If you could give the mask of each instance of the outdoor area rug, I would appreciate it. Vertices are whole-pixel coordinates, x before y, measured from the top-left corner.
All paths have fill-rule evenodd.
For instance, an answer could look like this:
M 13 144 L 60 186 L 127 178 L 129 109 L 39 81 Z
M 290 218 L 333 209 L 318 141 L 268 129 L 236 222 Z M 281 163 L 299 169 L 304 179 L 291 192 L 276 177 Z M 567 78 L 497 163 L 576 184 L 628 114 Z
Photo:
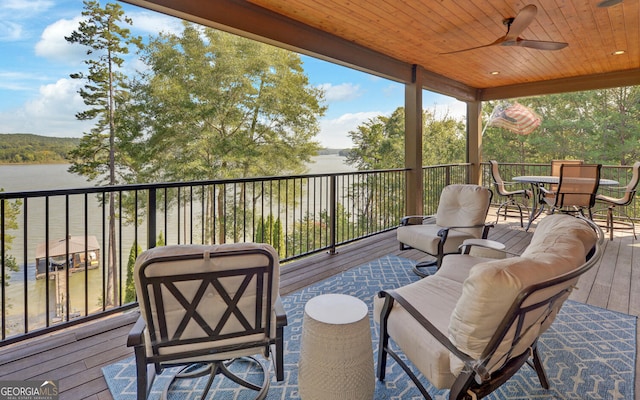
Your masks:
M 564 305 L 552 326 L 541 338 L 539 347 L 551 386 L 550 390 L 542 389 L 533 370 L 526 366 L 487 399 L 634 399 L 636 322 L 635 317 L 568 300 Z M 304 305 L 312 297 L 327 293 L 342 293 L 356 296 L 369 305 L 374 359 L 377 353 L 378 330 L 371 316 L 372 298 L 380 290 L 401 286 L 419 279 L 412 271 L 413 261 L 395 256 L 386 256 L 283 297 L 289 323 L 285 330 L 285 381 L 277 382 L 272 372 L 272 380 L 267 399 L 297 399 L 297 369 Z M 417 389 L 393 359 L 389 356 L 385 383 L 376 381 L 375 399 L 417 399 L 422 397 Z M 135 361 L 132 357 L 103 368 L 104 377 L 115 400 L 135 400 Z M 228 379 L 218 376 L 214 381 L 214 389 L 208 399 L 250 399 L 256 392 L 231 386 Z M 169 393 L 168 399 L 194 399 L 207 378 L 200 378 L 195 382 L 175 383 Z M 166 370 L 156 378 L 150 398 L 158 399 L 173 371 Z M 439 391 L 432 387 L 425 378 L 419 375 L 435 400 L 446 399 L 449 391 Z M 261 378 L 253 375 L 246 362 L 237 362 L 233 367 L 244 372 L 249 380 Z

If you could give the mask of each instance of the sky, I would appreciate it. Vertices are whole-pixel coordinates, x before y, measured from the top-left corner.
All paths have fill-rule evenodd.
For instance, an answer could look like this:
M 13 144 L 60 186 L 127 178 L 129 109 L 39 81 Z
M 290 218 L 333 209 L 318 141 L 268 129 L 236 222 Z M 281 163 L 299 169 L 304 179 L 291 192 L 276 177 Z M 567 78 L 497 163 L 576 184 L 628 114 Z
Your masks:
M 77 29 L 83 6 L 82 0 L 0 0 L 0 133 L 30 133 L 47 136 L 68 137 L 80 137 L 92 127 L 91 121 L 78 121 L 74 114 L 86 108 L 77 91 L 84 82 L 70 78 L 69 74 L 84 70 L 85 51 L 80 45 L 67 43 L 64 38 Z M 404 105 L 404 86 L 399 83 L 302 55 L 303 66 L 311 85 L 324 88 L 327 111 L 320 121 L 321 130 L 317 139 L 324 148 L 348 148 L 353 146 L 348 133 L 364 122 L 381 115 L 389 115 L 398 107 Z M 142 36 L 156 35 L 161 31 L 180 32 L 181 20 L 120 2 L 127 15 L 133 20 L 132 34 Z M 465 114 L 465 104 L 449 97 L 425 91 L 423 95 L 423 108 L 434 109 L 437 117 L 446 115 L 463 118 Z M 145 68 L 139 60 L 129 60 L 129 68 Z

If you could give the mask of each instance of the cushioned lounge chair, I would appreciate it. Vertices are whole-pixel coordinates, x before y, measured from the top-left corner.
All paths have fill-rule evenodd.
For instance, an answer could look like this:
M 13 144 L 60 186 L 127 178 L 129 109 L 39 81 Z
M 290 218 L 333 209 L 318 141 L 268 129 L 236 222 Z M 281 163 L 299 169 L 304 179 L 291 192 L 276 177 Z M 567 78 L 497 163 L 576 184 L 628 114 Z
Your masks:
M 137 399 L 146 399 L 155 375 L 167 367 L 184 366 L 173 379 L 189 378 L 210 375 L 202 398 L 207 394 L 215 376 L 224 375 L 235 383 L 256 391 L 256 399 L 266 398 L 270 380 L 268 370 L 254 355 L 272 357 L 277 381 L 284 380 L 283 329 L 288 322 L 279 295 L 279 256 L 271 246 L 264 244 L 241 243 L 220 245 L 176 245 L 153 248 L 142 253 L 137 259 L 134 270 L 136 291 L 140 304 L 141 316 L 132 329 L 127 344 L 134 347 L 137 373 Z M 250 382 L 236 375 L 229 366 L 242 359 L 263 375 L 262 382 Z
M 402 218 L 400 225 L 397 229 L 397 237 L 402 251 L 413 247 L 435 257 L 435 261 L 430 261 L 418 264 L 414 268 L 414 272 L 420 276 L 429 275 L 422 268 L 432 266 L 440 266 L 442 259 L 446 254 L 457 253 L 464 240 L 474 238 L 486 238 L 492 225 L 485 222 L 492 197 L 492 191 L 482 186 L 467 184 L 456 184 L 447 186 L 442 190 L 436 214 L 431 216 L 406 216 Z
M 449 389 L 449 399 L 478 399 L 487 395 L 503 384 L 526 363 L 534 368 L 543 388 L 550 387 L 536 346 L 538 339 L 550 325 L 582 274 L 596 264 L 602 255 L 603 232 L 598 226 L 586 218 L 562 214 L 555 214 L 543 218 L 537 227 L 530 244 L 522 254 L 500 259 L 473 256 L 469 254 L 445 255 L 441 268 L 433 275 L 397 289 L 381 291 L 374 301 L 374 317 L 380 328 L 377 374 L 378 380 L 385 380 L 386 363 L 388 354 L 401 366 L 418 387 L 426 399 L 431 399 L 424 385 L 410 369 L 409 363 L 418 369 L 430 383 L 438 389 Z

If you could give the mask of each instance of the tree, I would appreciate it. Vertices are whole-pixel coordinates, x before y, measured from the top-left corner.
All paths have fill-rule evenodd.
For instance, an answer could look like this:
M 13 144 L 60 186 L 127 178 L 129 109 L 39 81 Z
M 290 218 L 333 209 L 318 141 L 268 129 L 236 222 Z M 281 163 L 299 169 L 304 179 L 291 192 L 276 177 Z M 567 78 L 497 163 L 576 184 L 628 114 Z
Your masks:
M 542 125 L 527 136 L 520 136 L 500 128 L 487 127 L 483 141 L 483 160 L 494 159 L 504 162 L 532 162 L 547 163 L 553 159 L 575 158 L 597 163 L 619 165 L 630 165 L 640 157 L 640 150 L 637 145 L 640 140 L 640 86 L 623 87 L 534 97 L 515 100 L 533 109 L 542 117 Z M 485 121 L 497 103 L 488 102 Z
M 121 27 L 122 23 L 132 25 L 131 18 L 125 17 L 121 5 L 108 3 L 102 9 L 98 0 L 85 0 L 82 15 L 87 19 L 80 22 L 78 29 L 65 39 L 69 42 L 86 46 L 88 58 L 84 61 L 88 68 L 88 74 L 80 73 L 70 74 L 71 78 L 86 80 L 86 84 L 78 91 L 89 109 L 75 114 L 78 120 L 95 120 L 96 124 L 89 133 L 85 133 L 78 148 L 70 154 L 72 164 L 69 171 L 86 176 L 93 180 L 98 179 L 106 179 L 109 185 L 115 185 L 117 181 L 116 173 L 117 169 L 116 155 L 118 151 L 116 139 L 118 131 L 116 120 L 116 110 L 119 104 L 127 101 L 128 95 L 126 77 L 121 70 L 124 60 L 123 56 L 129 53 L 129 46 L 141 46 L 140 38 L 131 36 L 129 29 Z M 117 252 L 115 237 L 115 195 L 111 192 L 108 199 L 109 215 L 109 239 L 106 304 L 113 305 L 118 297 L 116 256 Z
M 399 107 L 389 117 L 383 116 L 378 116 L 365 122 L 349 133 L 354 146 L 347 155 L 346 163 L 354 166 L 359 170 L 368 170 L 402 168 L 404 164 L 404 139 L 405 135 L 404 128 L 404 108 Z M 356 216 L 358 228 L 367 227 L 371 225 L 378 225 L 379 221 L 373 220 L 378 204 L 378 198 L 375 194 L 380 185 L 378 177 L 374 176 L 367 176 L 364 181 L 352 185 L 349 194 L 352 201 L 361 204 L 358 208 L 364 210 L 361 214 Z M 403 204 L 402 199 L 395 198 L 389 201 L 394 204 Z M 392 187 L 386 187 L 388 193 L 397 193 Z M 390 184 L 402 184 L 397 181 Z
M 142 251 L 141 247 L 134 242 L 131 247 L 128 259 L 127 268 L 127 277 L 126 281 L 124 302 L 125 304 L 133 302 L 136 300 L 135 280 L 134 275 L 134 270 L 135 264 L 137 257 Z
M 147 131 L 146 146 L 149 162 L 145 175 L 164 181 L 251 177 L 300 173 L 319 147 L 314 138 L 319 130 L 318 118 L 326 111 L 322 105 L 323 91 L 311 86 L 302 68 L 300 57 L 291 52 L 208 28 L 204 28 L 186 23 L 181 35 L 163 34 L 151 39 L 142 56 L 151 70 L 136 84 L 136 102 L 144 105 L 144 114 L 138 116 Z M 218 242 L 226 241 L 226 231 L 224 213 L 235 211 L 223 208 L 225 198 L 236 196 L 236 204 L 243 204 L 252 196 L 261 196 L 260 192 L 228 191 L 223 187 L 206 191 L 206 207 L 207 219 L 219 214 Z
M 349 134 L 355 146 L 347 156 L 347 163 L 355 166 L 360 170 L 404 168 L 405 120 L 404 108 L 399 107 L 389 117 L 379 116 L 362 124 Z M 465 127 L 463 121 L 455 119 L 447 114 L 440 118 L 430 111 L 423 111 L 423 165 L 464 162 L 466 141 L 465 136 Z M 373 216 L 385 216 L 377 210 L 381 207 L 387 210 L 404 210 L 404 202 L 402 197 L 391 197 L 396 193 L 401 193 L 397 186 L 405 183 L 394 180 L 387 181 L 383 178 L 372 176 L 361 183 L 352 187 L 351 196 L 361 202 L 363 213 L 357 216 L 358 226 L 367 226 L 373 230 L 389 226 L 389 221 L 384 219 L 377 221 Z M 433 195 L 436 191 L 425 188 L 425 195 Z M 389 195 L 383 196 L 376 195 L 382 191 Z M 386 204 L 379 204 L 382 200 Z
M 399 107 L 389 117 L 381 116 L 376 117 L 358 126 L 355 131 L 350 131 L 349 135 L 354 143 L 354 147 L 347 156 L 347 163 L 356 167 L 360 170 L 399 168 L 404 167 L 404 151 L 405 129 L 404 122 L 405 116 L 403 107 Z M 425 110 L 423 114 L 423 165 L 433 165 L 445 163 L 464 162 L 465 154 L 465 127 L 463 121 L 455 119 L 447 114 L 439 118 L 433 113 Z
M 280 218 L 275 218 L 271 213 L 265 218 L 261 218 L 258 222 L 255 232 L 255 236 L 254 240 L 259 243 L 266 243 L 273 246 L 282 258 L 286 257 L 285 237 Z
M 0 238 L 0 248 L 4 253 L 5 268 L 11 271 L 18 271 L 18 265 L 14 256 L 7 252 L 11 249 L 11 245 L 14 238 L 13 235 L 8 234 L 6 230 L 13 230 L 18 229 L 17 219 L 20 214 L 20 209 L 22 202 L 18 200 L 14 201 L 2 200 L 1 209 L 4 216 L 4 229 Z M 9 285 L 10 274 L 7 274 L 5 278 L 5 286 Z M 4 191 L 4 189 L 0 187 L 0 191 Z

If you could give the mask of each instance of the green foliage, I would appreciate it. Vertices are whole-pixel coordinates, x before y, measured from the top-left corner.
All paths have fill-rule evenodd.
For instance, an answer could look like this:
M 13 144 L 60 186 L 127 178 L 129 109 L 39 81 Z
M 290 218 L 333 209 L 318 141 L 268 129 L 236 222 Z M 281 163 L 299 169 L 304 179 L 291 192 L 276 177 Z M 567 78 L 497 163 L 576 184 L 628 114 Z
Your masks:
M 139 179 L 150 181 L 168 181 L 250 177 L 294 174 L 304 172 L 306 164 L 320 147 L 314 139 L 319 131 L 319 119 L 327 108 L 322 106 L 323 92 L 310 84 L 302 68 L 300 57 L 294 53 L 211 29 L 185 23 L 182 34 L 161 34 L 150 39 L 142 54 L 150 70 L 131 86 L 133 93 L 122 123 L 130 129 L 129 136 L 143 139 L 136 158 L 140 164 L 137 173 Z M 205 193 L 207 216 L 230 214 L 232 226 L 253 226 L 253 221 L 238 220 L 246 215 L 223 209 L 222 200 L 235 200 L 234 204 L 243 204 L 262 195 L 259 191 L 230 192 L 222 187 L 214 200 L 214 191 Z M 220 242 L 224 242 L 229 225 L 217 227 Z M 208 219 L 204 226 L 214 227 Z M 219 224 L 223 224 L 225 219 L 219 218 Z M 168 202 L 177 202 L 175 197 Z
M 74 79 L 84 80 L 86 84 L 78 91 L 84 102 L 89 108 L 76 114 L 78 120 L 95 120 L 95 124 L 91 131 L 84 134 L 79 145 L 70 155 L 72 165 L 69 171 L 86 176 L 91 179 L 104 179 L 110 184 L 116 184 L 116 164 L 126 167 L 126 141 L 122 141 L 117 124 L 117 105 L 126 103 L 129 97 L 127 78 L 121 71 L 125 55 L 129 53 L 129 46 L 142 47 L 141 39 L 130 35 L 129 29 L 123 28 L 122 24 L 132 25 L 131 19 L 124 16 L 124 12 L 119 4 L 107 3 L 103 9 L 97 0 L 85 0 L 82 16 L 88 19 L 80 21 L 78 29 L 65 39 L 69 42 L 85 46 L 87 57 L 84 61 L 88 68 L 88 73 L 74 73 L 69 76 Z
M 288 234 L 286 238 L 287 242 L 287 253 L 290 255 L 297 255 L 312 252 L 329 246 L 332 233 L 330 229 L 331 221 L 329 213 L 326 210 L 319 213 L 319 218 L 315 218 L 313 214 L 307 213 L 294 223 L 293 232 Z M 337 242 L 343 242 L 360 236 L 364 231 L 360 230 L 351 220 L 351 216 L 342 204 L 338 203 L 336 206 L 336 220 L 335 235 Z
M 394 111 L 390 117 L 378 116 L 358 126 L 355 131 L 348 132 L 355 146 L 349 152 L 347 156 L 347 163 L 354 166 L 359 170 L 400 168 L 404 167 L 405 135 L 404 108 L 400 107 Z M 461 162 L 465 162 L 466 136 L 464 122 L 447 115 L 439 118 L 429 111 L 423 111 L 423 165 L 431 165 Z
M 405 145 L 405 119 L 404 108 L 400 107 L 395 110 L 390 117 L 379 116 L 362 124 L 348 134 L 356 146 L 348 152 L 347 163 L 362 170 L 404 168 Z M 373 176 L 352 187 L 351 196 L 365 206 L 363 212 L 356 216 L 358 230 L 362 233 L 385 229 L 397 223 L 388 219 L 403 215 L 404 205 L 404 181 L 388 180 L 383 177 Z M 466 137 L 464 121 L 446 115 L 440 118 L 428 111 L 423 112 L 423 166 L 464 162 L 466 158 Z M 427 188 L 425 195 L 432 191 Z
M 120 24 L 132 24 L 131 19 L 124 16 L 124 12 L 119 4 L 107 3 L 103 9 L 97 0 L 85 0 L 82 15 L 85 19 L 81 20 L 78 28 L 65 38 L 68 42 L 85 46 L 87 57 L 84 61 L 88 68 L 88 74 L 76 73 L 69 75 L 74 79 L 85 80 L 85 85 L 78 91 L 88 109 L 75 114 L 78 120 L 94 120 L 95 124 L 91 131 L 84 134 L 77 149 L 71 152 L 70 156 L 72 164 L 69 170 L 87 177 L 92 180 L 102 180 L 111 185 L 118 183 L 116 172 L 127 171 L 128 163 L 127 140 L 123 140 L 118 124 L 117 105 L 126 104 L 129 97 L 126 76 L 121 72 L 125 54 L 129 54 L 129 46 L 142 46 L 141 39 L 130 35 L 130 31 Z M 116 250 L 115 215 L 115 195 L 109 193 L 109 221 L 106 296 L 106 305 L 114 305 L 118 296 Z
M 18 229 L 18 216 L 20 215 L 22 202 L 18 200 L 13 201 L 3 200 L 4 202 L 3 206 L 4 216 L 4 226 L 5 230 L 0 238 L 0 250 L 4 251 L 5 263 L 6 269 L 10 271 L 18 271 L 18 265 L 14 256 L 9 253 L 14 236 L 6 232 L 9 231 Z M 5 276 L 5 286 L 9 285 L 10 274 Z M 0 191 L 4 191 L 4 189 L 0 187 Z
M 135 241 L 131 247 L 128 259 L 127 266 L 127 274 L 125 291 L 124 304 L 130 303 L 136 301 L 136 296 L 134 276 L 134 268 L 137 257 L 142 251 L 141 247 Z
M 520 136 L 500 128 L 488 127 L 483 138 L 483 160 L 496 159 L 502 162 L 532 162 L 547 163 L 552 159 L 572 158 L 608 165 L 630 165 L 640 158 L 640 86 L 634 86 L 534 97 L 516 100 L 534 110 L 542 117 L 542 124 L 528 136 Z M 484 113 L 486 121 L 497 102 L 489 102 Z
M 59 163 L 66 162 L 69 153 L 79 145 L 80 138 L 69 138 L 49 137 L 30 134 L 0 134 L 0 163 Z
M 255 242 L 260 243 L 266 243 L 272 245 L 276 250 L 282 259 L 286 256 L 285 237 L 282 224 L 279 218 L 275 218 L 271 213 L 265 219 L 264 217 L 259 220 L 255 230 Z
M 143 52 L 143 58 L 152 70 L 136 84 L 136 101 L 144 105 L 143 114 L 135 116 L 145 121 L 145 128 L 149 134 L 146 147 L 150 174 L 164 180 L 175 180 L 250 177 L 272 175 L 274 170 L 284 174 L 301 172 L 311 156 L 315 155 L 320 146 L 313 140 L 319 129 L 318 119 L 326 109 L 319 104 L 323 97 L 322 91 L 310 85 L 302 67 L 299 56 L 291 52 L 211 29 L 186 24 L 182 35 L 165 34 L 152 38 Z

